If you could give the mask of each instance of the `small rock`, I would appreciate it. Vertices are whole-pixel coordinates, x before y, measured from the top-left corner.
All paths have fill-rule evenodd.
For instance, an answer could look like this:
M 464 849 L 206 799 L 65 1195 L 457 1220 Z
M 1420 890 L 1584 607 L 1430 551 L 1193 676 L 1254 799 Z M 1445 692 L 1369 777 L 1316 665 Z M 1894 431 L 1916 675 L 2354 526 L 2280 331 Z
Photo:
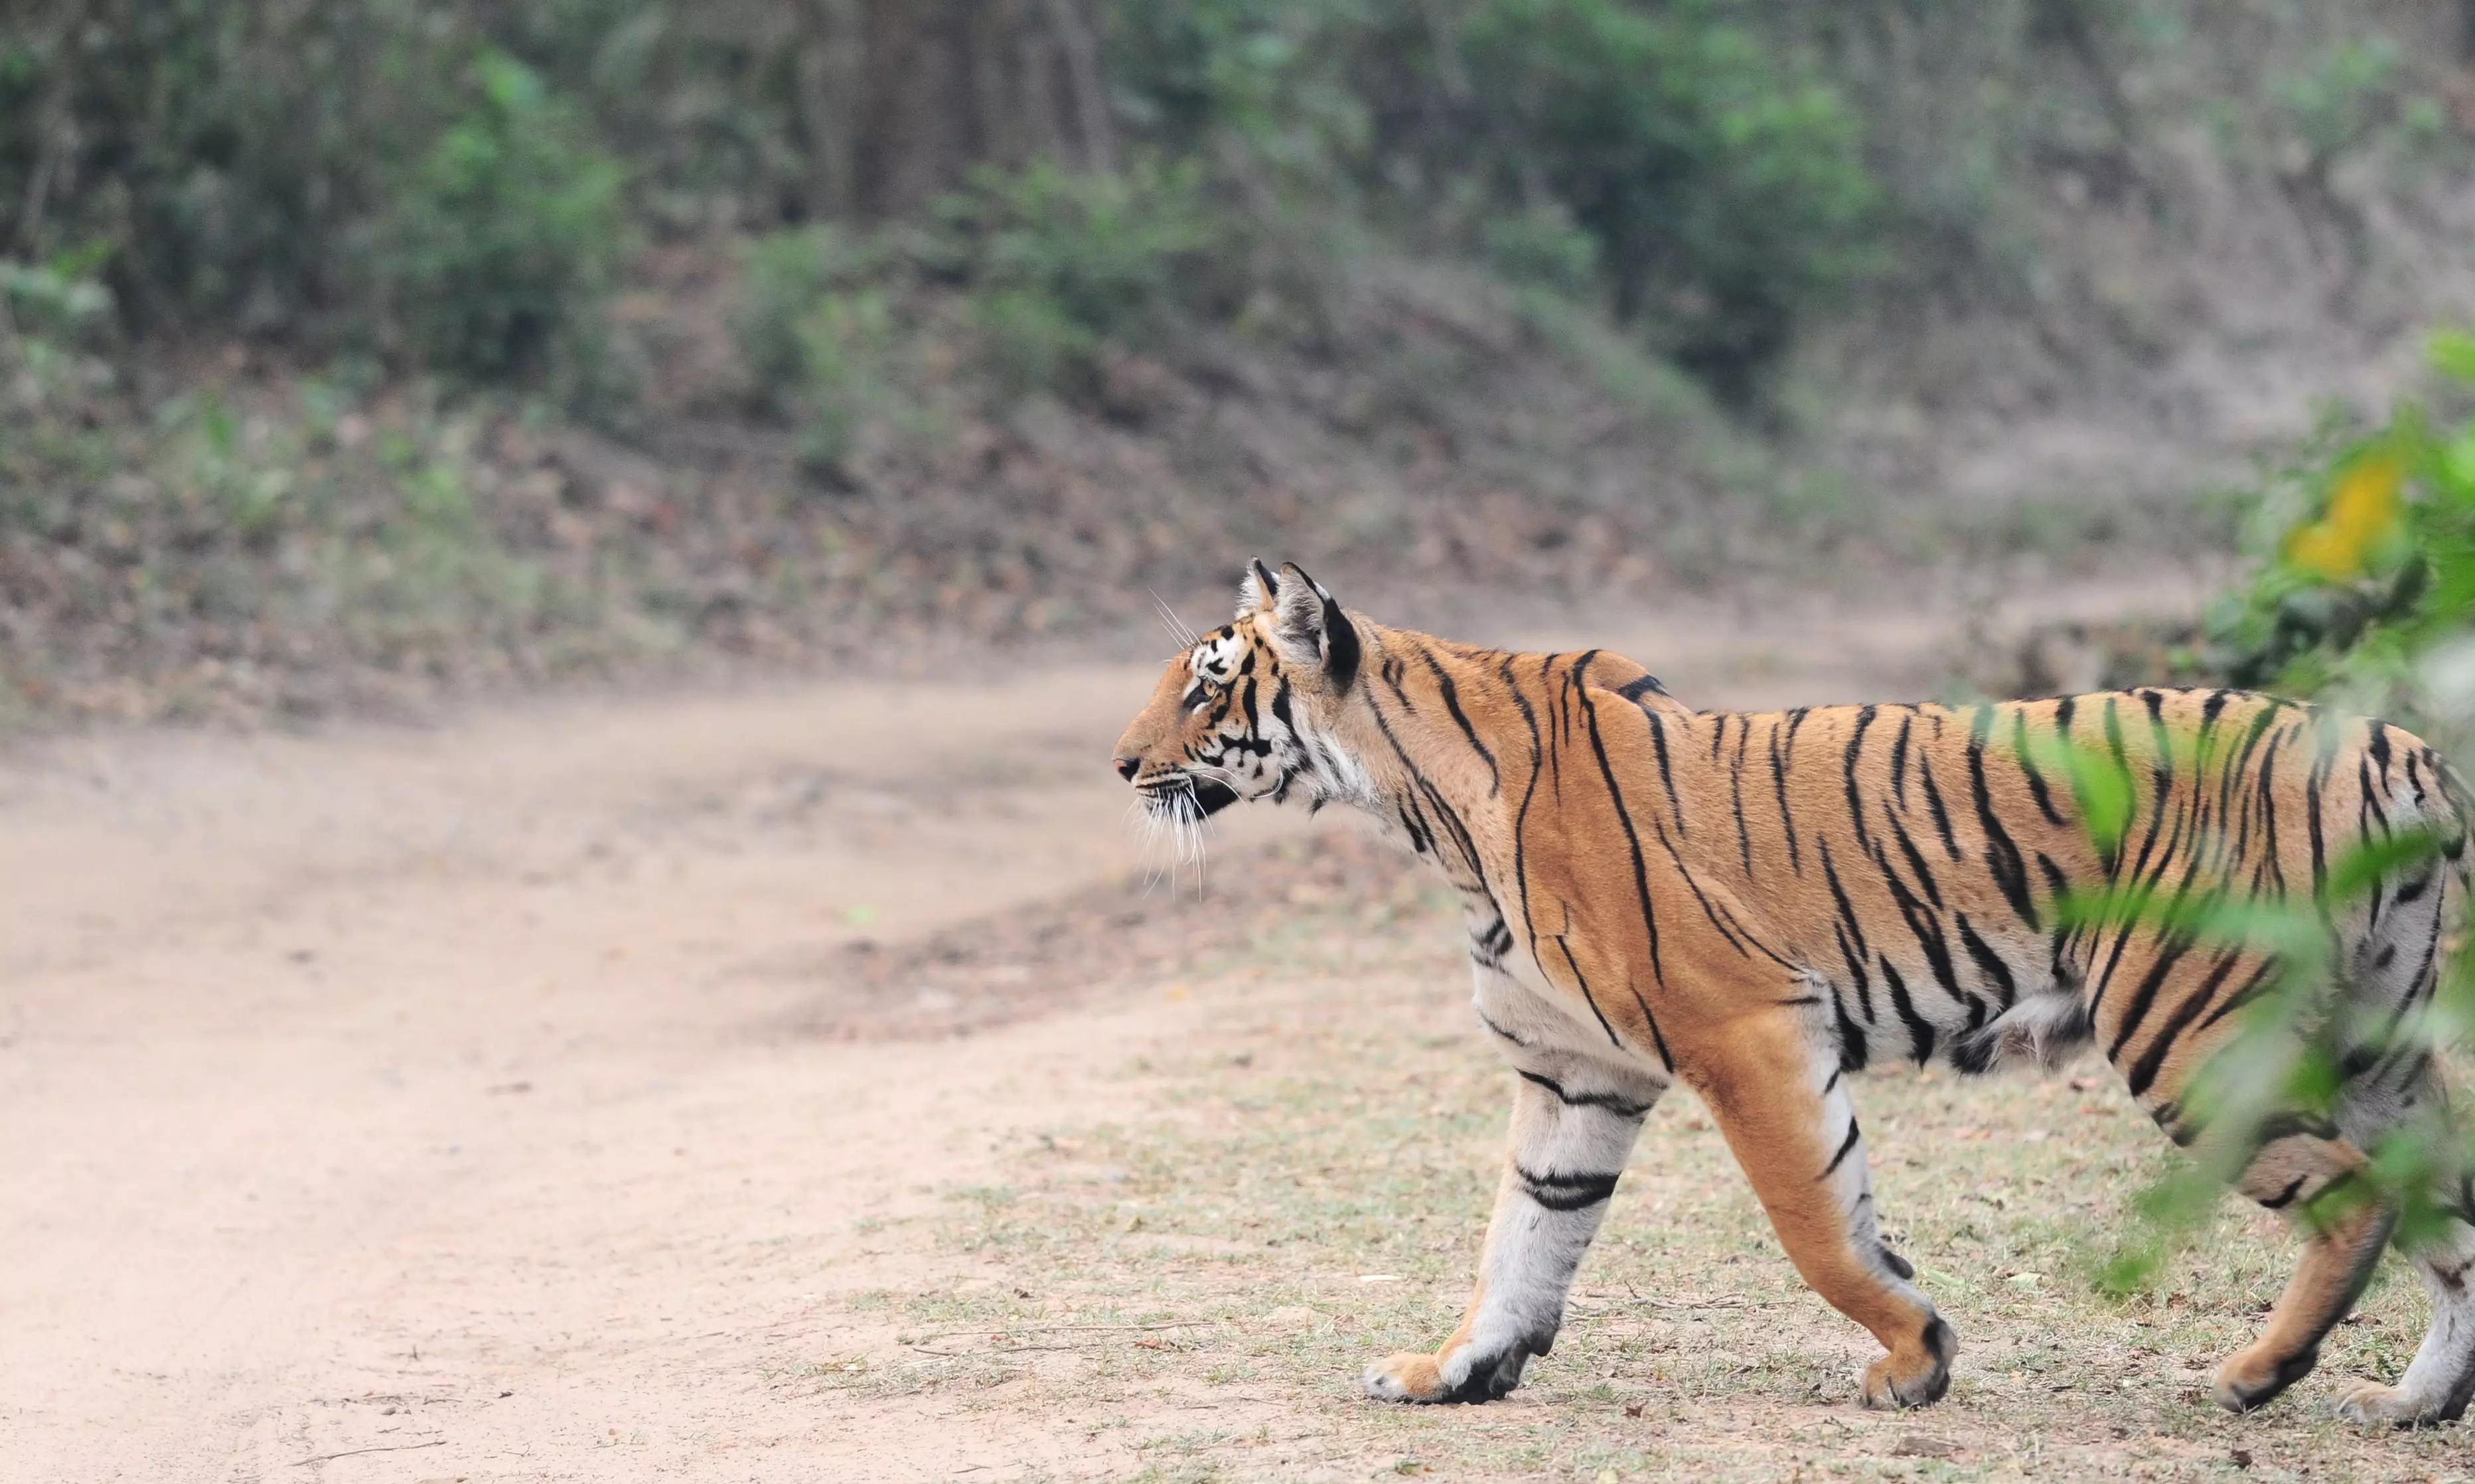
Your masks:
M 1962 1448 L 1955 1443 L 1924 1434 L 1909 1433 L 1900 1438 L 1893 1450 L 1895 1456 L 1949 1459 L 1957 1456 Z

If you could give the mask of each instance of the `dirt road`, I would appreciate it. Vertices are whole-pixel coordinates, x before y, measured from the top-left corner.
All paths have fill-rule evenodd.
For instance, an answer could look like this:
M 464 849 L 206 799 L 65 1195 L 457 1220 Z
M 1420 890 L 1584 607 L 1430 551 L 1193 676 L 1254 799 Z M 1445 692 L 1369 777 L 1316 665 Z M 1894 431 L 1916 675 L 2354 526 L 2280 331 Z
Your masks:
M 839 1040 L 815 1034 L 869 939 L 891 946 L 1142 868 L 1106 745 L 1150 684 L 1146 668 L 1066 668 L 1029 677 L 992 660 L 911 681 L 835 682 L 761 693 L 508 705 L 425 730 L 341 728 L 300 736 L 113 735 L 24 745 L 0 767 L 0 1476 L 15 1479 L 797 1478 L 932 1475 L 962 1467 L 969 1438 L 909 1425 L 862 1439 L 851 1412 L 786 1402 L 766 1378 L 810 1360 L 870 1229 L 970 1175 L 994 1139 L 1065 1103 L 1090 1113 L 1125 1093 L 1089 1069 L 1179 1030 L 1173 1002 L 1106 1003 L 955 1040 Z M 1856 623 L 1777 612 L 1677 618 L 1618 638 L 1683 694 L 1735 705 L 1918 692 L 1935 684 L 1955 615 L 1901 614 Z M 1059 1440 L 1023 1433 L 1004 1450 L 1011 1461 L 1083 1473 L 1118 1467 Z M 1230 845 L 1304 826 L 1240 811 L 1222 832 Z

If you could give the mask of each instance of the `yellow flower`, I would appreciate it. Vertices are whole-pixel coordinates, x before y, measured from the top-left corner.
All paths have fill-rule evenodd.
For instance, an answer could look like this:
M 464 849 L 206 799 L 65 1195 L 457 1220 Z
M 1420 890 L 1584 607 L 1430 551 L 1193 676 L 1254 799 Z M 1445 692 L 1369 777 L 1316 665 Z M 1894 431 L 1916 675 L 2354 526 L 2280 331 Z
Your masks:
M 2284 547 L 2287 560 L 2334 582 L 2344 582 L 2363 574 L 2366 558 L 2392 535 L 2402 519 L 2404 464 L 2393 452 L 2378 451 L 2356 458 L 2338 478 L 2324 516 L 2291 532 Z

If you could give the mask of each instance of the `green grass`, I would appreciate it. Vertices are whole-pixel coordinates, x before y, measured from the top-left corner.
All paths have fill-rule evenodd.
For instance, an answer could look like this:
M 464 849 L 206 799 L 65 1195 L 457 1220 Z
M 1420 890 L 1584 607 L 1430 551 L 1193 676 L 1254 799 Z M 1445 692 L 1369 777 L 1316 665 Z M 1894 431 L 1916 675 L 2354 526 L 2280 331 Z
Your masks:
M 1858 1087 L 1889 1231 L 1963 1339 L 1950 1397 L 1937 1408 L 1895 1417 L 1857 1408 L 1852 1377 L 1877 1348 L 1798 1281 L 1703 1108 L 1680 1092 L 1654 1114 L 1580 1283 L 1558 1345 L 1511 1401 L 1484 1407 L 1399 1408 L 1359 1399 L 1357 1371 L 1389 1350 L 1432 1347 L 1453 1326 L 1474 1265 L 1498 1168 L 1510 1077 L 1471 1029 L 1440 909 L 1391 921 L 1345 909 L 1280 930 L 1244 961 L 1190 981 L 1210 1029 L 1094 1077 L 1147 1088 L 1151 1107 L 1136 1122 L 1056 1121 L 1005 1153 L 1003 1182 L 946 1190 L 938 1215 L 888 1226 L 884 1240 L 935 1253 L 920 1287 L 860 1296 L 884 1337 L 861 1353 L 820 1358 L 800 1380 L 859 1407 L 930 1394 L 996 1428 L 1113 1429 L 1137 1451 L 1145 1478 L 1452 1477 L 2005 1478 L 2019 1476 L 2452 1478 L 2471 1472 L 2457 1429 L 2405 1436 L 2340 1425 L 2324 1408 L 2336 1378 L 2402 1369 L 2426 1319 L 2420 1290 L 2392 1260 L 2354 1319 L 2332 1334 L 2317 1374 L 2262 1415 L 2233 1419 L 2204 1399 L 2207 1369 L 2251 1337 L 2295 1254 L 2278 1223 L 2231 1202 L 2144 1294 L 2110 1301 L 2094 1286 L 2137 1191 L 2178 1157 L 2094 1061 L 2047 1078 L 1876 1071 Z

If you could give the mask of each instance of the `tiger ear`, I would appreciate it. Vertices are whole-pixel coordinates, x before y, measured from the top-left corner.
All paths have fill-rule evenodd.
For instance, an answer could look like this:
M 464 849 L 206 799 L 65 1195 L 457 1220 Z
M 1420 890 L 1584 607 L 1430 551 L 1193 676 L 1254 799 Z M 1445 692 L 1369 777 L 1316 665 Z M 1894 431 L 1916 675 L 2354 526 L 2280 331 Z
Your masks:
M 1296 666 L 1321 669 L 1335 694 L 1346 692 L 1354 682 L 1362 651 L 1360 636 L 1333 595 L 1296 564 L 1288 563 L 1267 586 L 1272 596 L 1274 641 L 1284 659 Z
M 1241 580 L 1235 618 L 1241 622 L 1259 611 L 1270 605 L 1277 596 L 1281 585 L 1278 579 L 1260 558 L 1251 560 Z

